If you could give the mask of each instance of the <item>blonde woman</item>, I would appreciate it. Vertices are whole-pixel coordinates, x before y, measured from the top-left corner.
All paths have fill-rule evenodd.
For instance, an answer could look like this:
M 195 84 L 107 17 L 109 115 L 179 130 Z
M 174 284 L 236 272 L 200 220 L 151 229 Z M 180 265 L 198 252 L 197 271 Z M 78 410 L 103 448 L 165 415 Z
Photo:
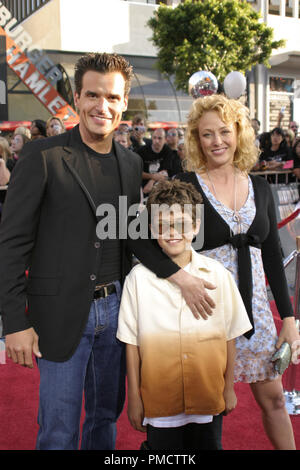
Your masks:
M 8 141 L 3 137 L 0 137 L 0 186 L 6 186 L 10 179 L 10 172 L 8 168 L 7 167 L 7 160 L 10 158 L 11 154 Z
M 24 134 L 30 141 L 31 137 L 31 133 L 29 129 L 23 126 L 19 126 L 21 127 L 17 127 L 14 132 L 14 135 L 20 134 Z
M 8 159 L 7 165 L 10 171 L 12 172 L 16 164 L 20 154 L 25 144 L 29 142 L 31 140 L 23 133 L 14 133 L 14 135 L 11 141 L 11 147 L 12 157 Z
M 117 130 L 114 135 L 114 140 L 125 147 L 126 148 L 130 148 L 131 144 L 131 142 L 130 137 L 128 132 L 125 132 Z
M 261 409 L 264 428 L 275 449 L 295 449 L 293 432 L 289 416 L 286 410 L 281 380 L 281 376 L 275 373 L 271 359 L 276 349 L 285 341 L 292 342 L 299 339 L 285 277 L 278 237 L 274 204 L 268 183 L 261 177 L 248 174 L 258 158 L 254 134 L 248 114 L 248 110 L 240 102 L 228 99 L 221 94 L 195 100 L 189 115 L 185 144 L 185 154 L 188 172 L 177 176 L 183 181 L 192 182 L 202 195 L 204 202 L 204 245 L 201 250 L 203 254 L 219 260 L 233 275 L 239 287 L 252 327 L 251 331 L 236 339 L 235 381 L 249 383 L 256 401 Z M 268 300 L 265 283 L 265 272 L 282 319 L 282 328 L 278 339 Z
M 46 132 L 48 137 L 49 137 L 61 134 L 65 132 L 66 131 L 65 126 L 61 119 L 57 117 L 51 117 L 47 120 L 46 125 Z

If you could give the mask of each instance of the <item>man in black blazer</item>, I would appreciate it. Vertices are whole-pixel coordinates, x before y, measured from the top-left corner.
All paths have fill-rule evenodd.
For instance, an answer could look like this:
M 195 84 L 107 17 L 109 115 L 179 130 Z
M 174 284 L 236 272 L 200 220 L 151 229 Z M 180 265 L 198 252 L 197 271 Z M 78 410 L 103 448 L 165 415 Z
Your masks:
M 104 53 L 84 55 L 77 63 L 75 69 L 75 99 L 81 122 L 72 131 L 53 137 L 32 142 L 25 147 L 11 178 L 0 228 L 0 301 L 8 356 L 16 363 L 33 368 L 32 353 L 37 357 L 40 376 L 39 430 L 36 449 L 78 449 L 82 396 L 84 390 L 86 415 L 81 444 L 82 449 L 113 449 L 115 444 L 116 422 L 124 404 L 125 384 L 124 346 L 116 338 L 119 305 L 122 281 L 131 268 L 132 250 L 142 262 L 159 276 L 168 278 L 182 288 L 186 301 L 195 315 L 210 315 L 213 305 L 205 289 L 214 286 L 202 284 L 170 261 L 152 240 L 99 239 L 96 230 L 101 217 L 97 208 L 109 203 L 119 220 L 119 196 L 126 196 L 127 208 L 139 202 L 142 177 L 142 162 L 139 156 L 114 142 L 112 137 L 127 106 L 132 69 L 122 56 Z

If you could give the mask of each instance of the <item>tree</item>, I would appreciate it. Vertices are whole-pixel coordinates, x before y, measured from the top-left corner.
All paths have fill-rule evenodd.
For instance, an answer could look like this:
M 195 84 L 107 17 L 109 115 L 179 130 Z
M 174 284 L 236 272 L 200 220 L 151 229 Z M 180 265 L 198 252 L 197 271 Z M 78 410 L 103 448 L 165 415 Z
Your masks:
M 230 71 L 238 71 L 244 73 L 257 64 L 263 64 L 269 67 L 268 60 L 273 50 L 283 46 L 284 40 L 273 41 L 273 29 L 262 22 L 260 15 L 245 0 L 187 0 L 174 8 L 163 5 L 162 4 L 148 22 L 153 34 L 151 39 L 158 50 L 158 59 L 157 66 L 160 71 L 174 77 L 176 88 L 187 91 L 189 77 L 198 70 L 204 70 L 212 72 L 221 83 Z

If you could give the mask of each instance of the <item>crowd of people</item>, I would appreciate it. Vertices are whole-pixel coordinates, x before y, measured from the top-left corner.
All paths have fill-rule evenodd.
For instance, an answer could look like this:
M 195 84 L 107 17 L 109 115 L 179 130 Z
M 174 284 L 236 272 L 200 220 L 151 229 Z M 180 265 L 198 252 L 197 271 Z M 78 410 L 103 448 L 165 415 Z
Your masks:
M 138 114 L 133 117 L 131 126 L 123 122 L 114 134 L 115 140 L 129 149 L 133 150 L 141 156 L 143 161 L 143 177 L 142 188 L 144 196 L 148 195 L 152 189 L 155 182 L 172 177 L 183 171 L 184 149 L 184 129 L 179 127 L 164 129 L 163 127 L 153 130 L 151 137 L 146 137 L 147 131 L 147 125 L 143 116 Z
M 265 431 L 274 449 L 295 450 L 293 428 L 285 406 L 281 377 L 274 368 L 272 357 L 285 341 L 293 348 L 300 339 L 285 277 L 273 199 L 269 183 L 263 178 L 252 174 L 260 154 L 247 108 L 238 101 L 218 94 L 194 100 L 185 128 L 155 129 L 150 138 L 143 116 L 135 116 L 131 127 L 120 121 L 127 107 L 133 68 L 119 54 L 85 54 L 75 65 L 75 103 L 81 119 L 77 127 L 63 133 L 63 124 L 53 118 L 44 127 L 39 120 L 32 121 L 30 144 L 17 131 L 6 150 L 18 162 L 10 169 L 4 164 L 3 180 L 8 187 L 0 229 L 0 308 L 3 320 L 7 354 L 16 364 L 33 368 L 33 354 L 37 360 L 40 376 L 37 449 L 77 449 L 80 441 L 80 421 L 83 393 L 85 397 L 85 413 L 81 441 L 81 449 L 115 449 L 116 423 L 124 406 L 126 367 L 128 382 L 128 416 L 133 427 L 148 434 L 142 448 L 150 450 L 222 450 L 222 421 L 237 405 L 234 382 L 248 383 L 260 409 Z M 99 238 L 99 231 L 104 215 L 98 209 L 110 203 L 120 221 L 119 197 L 125 195 L 128 208 L 141 204 L 141 193 L 146 206 L 137 217 L 130 215 L 126 223 L 145 223 L 148 236 Z M 265 161 L 285 160 L 282 130 L 278 127 L 265 137 L 266 147 L 260 149 Z M 278 336 L 268 301 L 265 274 L 273 293 L 283 325 Z M 200 229 L 204 223 L 204 241 L 196 254 L 192 244 Z M 204 204 L 204 221 L 196 210 L 198 204 Z M 178 210 L 170 213 L 166 209 L 175 203 Z M 133 269 L 133 256 L 139 261 Z M 185 213 L 186 205 L 193 209 Z
M 158 128 L 149 133 L 145 117 L 141 114 L 136 114 L 132 119 L 131 125 L 124 122 L 119 125 L 118 129 L 114 131 L 114 140 L 126 148 L 139 154 L 143 158 L 144 167 L 142 188 L 145 198 L 149 194 L 155 182 L 172 177 L 185 170 L 185 151 L 184 141 L 185 131 L 184 127 L 164 128 Z M 268 132 L 260 133 L 260 121 L 254 117 L 251 122 L 255 134 L 255 143 L 259 150 L 259 156 L 251 171 L 266 170 L 280 170 L 284 168 L 287 162 L 291 162 L 288 168 L 292 170 L 288 180 L 290 182 L 300 178 L 300 138 L 298 134 L 298 124 L 292 120 L 286 130 L 279 126 L 281 122 L 281 113 L 277 119 L 279 125 Z M 9 181 L 11 172 L 25 143 L 37 139 L 49 137 L 63 133 L 66 129 L 60 118 L 56 117 L 50 117 L 47 122 L 40 119 L 33 120 L 30 128 L 20 127 L 16 128 L 12 135 L 8 137 L 0 137 L 0 186 L 5 186 Z M 267 177 L 270 182 L 276 181 L 271 177 Z M 287 180 L 279 177 L 279 182 Z
M 16 162 L 23 147 L 27 142 L 60 134 L 65 132 L 65 126 L 61 119 L 57 117 L 51 117 L 46 121 L 38 119 L 32 121 L 30 128 L 24 127 L 17 127 L 9 137 L 0 137 L 0 151 L 1 159 L 7 164 L 5 165 L 10 173 L 14 167 Z M 0 173 L 0 185 L 6 185 L 9 181 L 9 174 Z
M 277 124 L 270 132 L 259 133 L 260 127 L 260 123 L 258 119 L 252 119 L 251 123 L 254 130 L 256 138 L 256 144 L 259 149 L 259 159 L 252 170 L 269 170 L 274 171 L 281 170 L 285 168 L 293 170 L 289 176 L 288 181 L 291 182 L 300 176 L 300 156 L 299 148 L 300 138 L 298 135 L 298 130 L 299 126 L 295 121 L 291 121 L 287 129 L 283 129 L 281 126 L 283 113 L 279 113 Z M 272 182 L 275 180 L 270 177 L 268 181 Z M 277 182 L 284 182 L 283 177 Z
M 12 134 L 4 137 L 0 135 L 0 186 L 7 186 L 10 180 L 11 174 L 19 158 L 21 152 L 25 144 L 38 139 L 42 139 L 60 134 L 66 131 L 65 126 L 61 119 L 57 117 L 51 117 L 46 121 L 40 119 L 36 119 L 31 122 L 30 128 L 24 127 L 17 127 Z M 0 221 L 1 219 L 1 206 L 4 202 L 6 194 L 3 190 L 0 194 Z
M 146 197 L 151 190 L 154 183 L 162 179 L 174 176 L 185 169 L 185 160 L 184 141 L 185 131 L 184 127 L 168 128 L 159 128 L 147 133 L 147 125 L 143 115 L 137 114 L 132 121 L 132 126 L 123 122 L 115 132 L 114 137 L 116 141 L 139 154 L 142 158 L 144 163 L 143 186 L 143 192 Z M 298 136 L 298 124 L 294 121 L 290 121 L 288 129 L 282 129 L 281 124 L 282 114 L 280 113 L 278 119 L 278 125 L 269 132 L 260 133 L 260 121 L 256 118 L 251 119 L 251 124 L 255 134 L 255 144 L 259 150 L 258 157 L 251 171 L 271 171 L 278 172 L 285 168 L 291 170 L 287 178 L 279 174 L 276 179 L 271 175 L 266 178 L 270 182 L 293 182 L 300 178 L 300 136 Z M 171 155 L 170 148 L 173 152 Z

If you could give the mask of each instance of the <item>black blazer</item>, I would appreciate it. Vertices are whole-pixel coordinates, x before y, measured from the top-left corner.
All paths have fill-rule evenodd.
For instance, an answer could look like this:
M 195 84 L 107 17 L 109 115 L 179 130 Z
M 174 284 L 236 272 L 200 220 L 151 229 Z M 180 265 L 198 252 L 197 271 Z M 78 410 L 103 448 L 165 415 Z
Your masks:
M 33 326 L 39 336 L 39 347 L 44 358 L 53 361 L 63 361 L 71 357 L 79 342 L 87 321 L 95 285 L 95 276 L 97 261 L 102 249 L 96 234 L 97 217 L 94 194 L 96 190 L 80 136 L 78 126 L 71 131 L 51 138 L 35 141 L 27 145 L 14 170 L 8 189 L 0 230 L 0 304 L 5 334 L 17 332 Z M 127 196 L 128 206 L 139 202 L 142 176 L 142 159 L 137 155 L 114 142 L 120 172 L 122 195 Z M 167 276 L 178 270 L 152 242 L 146 251 L 145 257 L 150 257 L 153 269 L 153 257 L 158 259 L 158 263 Z M 131 247 L 127 241 L 123 239 L 121 252 L 122 280 L 131 269 Z M 137 242 L 137 254 L 143 258 L 143 251 Z M 26 281 L 25 270 L 29 267 L 28 281 Z M 25 314 L 26 303 L 28 307 L 28 314 Z

